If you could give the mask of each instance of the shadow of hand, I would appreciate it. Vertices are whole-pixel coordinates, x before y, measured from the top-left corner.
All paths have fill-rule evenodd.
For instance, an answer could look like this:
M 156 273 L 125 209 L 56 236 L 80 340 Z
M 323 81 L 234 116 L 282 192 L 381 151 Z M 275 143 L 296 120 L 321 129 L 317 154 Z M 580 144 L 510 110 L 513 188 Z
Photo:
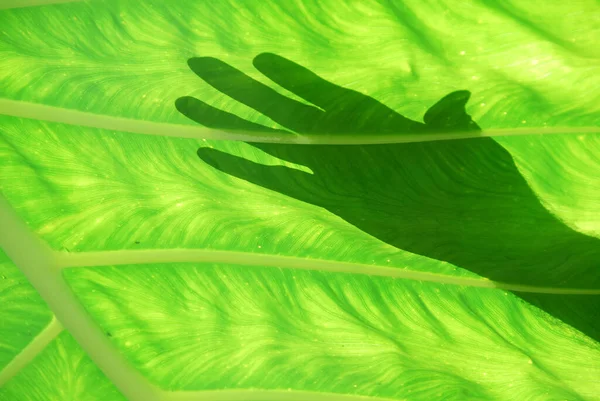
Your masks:
M 278 158 L 309 167 L 313 174 L 286 167 L 267 166 L 208 148 L 200 148 L 197 153 L 201 159 L 219 170 L 269 189 L 327 209 L 368 234 L 397 248 L 450 263 L 493 280 L 529 285 L 557 287 L 597 288 L 599 281 L 600 241 L 572 230 L 545 209 L 518 170 L 508 152 L 493 139 L 483 138 L 387 145 L 344 146 L 265 144 L 252 145 Z M 232 67 L 214 58 L 195 58 L 188 61 L 191 69 L 206 82 L 228 96 L 262 113 L 290 131 L 300 134 L 332 135 L 343 134 L 422 133 L 452 131 L 481 130 L 464 109 L 470 95 L 469 91 L 456 91 L 442 98 L 425 113 L 424 123 L 410 120 L 370 97 L 328 82 L 300 65 L 273 54 L 261 54 L 254 59 L 254 66 L 272 81 L 311 104 L 306 104 L 282 95 Z M 600 341 L 600 305 L 598 296 L 584 296 L 520 293 L 520 297 Z M 175 103 L 179 111 L 200 124 L 213 128 L 248 130 L 278 133 L 282 131 L 250 122 L 190 97 L 182 97 Z

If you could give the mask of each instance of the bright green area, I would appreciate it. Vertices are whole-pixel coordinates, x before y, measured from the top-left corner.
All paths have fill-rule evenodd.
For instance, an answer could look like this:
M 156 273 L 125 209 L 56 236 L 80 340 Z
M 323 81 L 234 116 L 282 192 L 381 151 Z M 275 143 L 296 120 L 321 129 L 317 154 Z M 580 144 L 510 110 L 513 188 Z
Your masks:
M 46 305 L 24 276 L 5 254 L 1 249 L 0 252 L 0 371 L 50 322 L 52 314 Z
M 119 348 L 151 381 L 171 390 L 243 389 L 248 388 L 316 391 L 413 400 L 512 400 L 516 394 L 551 394 L 556 399 L 581 400 L 594 398 L 600 391 L 600 347 L 597 343 L 506 292 L 423 283 L 405 280 L 303 270 L 241 267 L 232 265 L 174 264 L 67 269 L 64 274 L 86 307 Z
M 256 130 L 279 136 L 283 130 L 315 135 L 368 135 L 377 132 L 430 134 L 431 130 L 566 127 L 564 135 L 511 137 L 362 147 L 283 146 L 154 137 L 55 124 L 0 115 L 0 191 L 35 232 L 57 250 L 72 252 L 138 249 L 197 248 L 327 259 L 553 287 L 600 288 L 600 134 L 571 134 L 569 127 L 600 127 L 599 5 L 593 0 L 571 2 L 481 1 L 290 0 L 281 2 L 112 0 L 0 11 L 0 97 L 141 120 Z M 600 297 L 513 294 L 361 276 L 246 268 L 164 265 L 72 270 L 67 273 L 78 295 L 119 347 L 147 377 L 168 389 L 286 388 L 414 399 L 593 399 L 599 392 Z M 0 366 L 17 353 L 48 320 L 49 312 L 21 312 L 27 303 L 17 303 L 19 314 L 0 320 L 33 326 L 0 338 Z M 55 391 L 68 391 L 70 384 L 53 380 Z M 9 394 L 25 397 L 25 386 Z M 83 355 L 69 345 L 67 354 Z
M 68 333 L 63 332 L 56 339 L 16 376 L 0 390 L 0 400 L 7 401 L 64 401 L 68 400 L 87 401 L 120 401 L 124 399 L 117 389 L 113 386 Z

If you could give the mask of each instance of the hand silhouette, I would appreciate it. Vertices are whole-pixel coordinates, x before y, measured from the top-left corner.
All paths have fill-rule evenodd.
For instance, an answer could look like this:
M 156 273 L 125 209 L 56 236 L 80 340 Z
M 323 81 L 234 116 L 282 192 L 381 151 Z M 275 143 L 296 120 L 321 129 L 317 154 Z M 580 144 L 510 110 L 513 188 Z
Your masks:
M 329 210 L 366 233 L 399 249 L 447 262 L 493 280 L 521 284 L 554 287 L 597 288 L 600 281 L 600 240 L 574 231 L 545 209 L 518 170 L 508 152 L 493 139 L 481 137 L 470 139 L 385 145 L 314 145 L 252 144 L 268 154 L 310 168 L 313 174 L 286 167 L 263 165 L 209 148 L 200 148 L 197 153 L 203 161 L 222 171 L 266 188 Z M 261 54 L 254 59 L 254 66 L 269 79 L 308 102 L 311 106 L 284 96 L 219 60 L 207 57 L 189 59 L 189 66 L 201 79 L 228 96 L 262 113 L 294 133 L 311 135 L 410 133 L 481 130 L 464 109 L 470 95 L 469 91 L 456 91 L 445 96 L 425 113 L 423 123 L 410 120 L 370 97 L 328 82 L 302 66 L 274 54 Z M 522 298 L 596 339 L 600 341 L 600 296 L 516 293 Z M 284 131 L 261 126 L 215 108 L 195 98 L 183 97 L 176 101 L 177 110 L 204 126 L 223 129 L 254 130 L 279 134 Z

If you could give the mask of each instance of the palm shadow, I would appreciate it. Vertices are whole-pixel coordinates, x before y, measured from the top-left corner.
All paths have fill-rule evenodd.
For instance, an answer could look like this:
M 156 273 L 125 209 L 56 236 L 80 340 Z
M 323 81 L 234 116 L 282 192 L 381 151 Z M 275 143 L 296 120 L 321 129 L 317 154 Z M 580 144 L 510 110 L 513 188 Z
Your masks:
M 597 288 L 599 283 L 600 240 L 574 231 L 550 213 L 540 202 L 518 170 L 510 154 L 491 138 L 480 137 L 472 139 L 387 145 L 314 145 L 252 144 L 270 155 L 310 168 L 313 174 L 285 167 L 266 166 L 209 148 L 200 148 L 197 153 L 202 160 L 223 172 L 280 193 L 326 209 L 368 234 L 397 248 L 452 264 L 493 280 L 511 283 L 561 288 Z M 456 91 L 445 96 L 425 113 L 423 123 L 410 120 L 370 97 L 328 82 L 302 66 L 277 55 L 266 53 L 257 56 L 253 62 L 255 68 L 275 83 L 305 100 L 308 104 L 294 100 L 277 92 L 218 59 L 207 57 L 189 59 L 188 65 L 201 79 L 228 96 L 260 112 L 294 133 L 315 135 L 405 133 L 409 134 L 461 130 L 481 131 L 464 109 L 471 94 L 467 91 Z M 519 298 L 538 307 L 600 342 L 600 297 L 589 295 L 564 295 L 517 292 Z M 279 133 L 283 131 L 250 122 L 191 97 L 181 97 L 176 102 L 177 109 L 191 119 L 205 126 L 214 128 Z

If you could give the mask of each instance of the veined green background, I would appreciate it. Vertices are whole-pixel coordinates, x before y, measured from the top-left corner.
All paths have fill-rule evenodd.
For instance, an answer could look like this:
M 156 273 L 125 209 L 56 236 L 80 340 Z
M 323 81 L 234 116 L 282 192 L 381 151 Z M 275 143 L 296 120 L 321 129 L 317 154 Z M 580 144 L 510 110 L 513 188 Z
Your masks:
M 600 127 L 600 7 L 597 1 L 315 1 L 115 1 L 111 0 L 12 8 L 17 1 L 0 2 L 0 98 L 34 103 L 144 121 L 195 125 L 175 108 L 176 99 L 190 95 L 222 110 L 267 127 L 285 128 L 261 113 L 225 95 L 198 77 L 187 64 L 192 57 L 215 57 L 289 97 L 307 103 L 269 80 L 252 65 L 257 54 L 274 53 L 300 64 L 329 81 L 371 97 L 413 121 L 422 121 L 426 111 L 448 93 L 460 90 L 472 92 L 466 110 L 483 130 L 564 127 L 564 134 L 514 136 L 393 146 L 405 159 L 383 165 L 377 158 L 350 158 L 336 147 L 315 169 L 273 156 L 246 143 L 158 137 L 59 124 L 0 115 L 0 192 L 34 232 L 57 251 L 74 252 L 146 249 L 204 249 L 349 262 L 465 277 L 498 279 L 500 272 L 485 274 L 478 260 L 499 263 L 491 249 L 506 251 L 505 266 L 526 272 L 517 284 L 600 287 L 600 269 L 595 246 L 600 240 L 600 133 L 577 134 L 577 129 Z M 503 291 L 354 274 L 242 266 L 231 264 L 158 264 L 67 268 L 64 278 L 113 344 L 151 383 L 171 392 L 234 389 L 308 391 L 333 400 L 343 394 L 402 400 L 597 400 L 600 392 L 599 296 L 530 298 Z M 0 389 L 0 400 L 118 400 L 122 396 L 65 331 Z M 4 253 L 0 262 L 0 369 L 5 367 L 51 320 L 52 314 Z M 319 204 L 278 192 L 214 167 L 196 155 L 199 147 L 218 150 L 266 165 L 291 167 L 275 178 L 293 183 L 295 170 L 331 178 Z M 407 221 L 426 222 L 427 231 L 401 226 L 432 238 L 429 253 L 426 236 L 403 248 L 364 229 L 366 225 L 330 211 L 324 204 L 356 201 L 355 215 L 370 216 L 367 189 L 383 202 L 399 188 L 411 194 L 396 213 Z M 454 210 L 466 211 L 472 201 L 474 222 L 464 215 L 465 230 L 482 229 L 480 248 L 446 249 L 434 240 L 461 231 L 446 227 Z M 543 248 L 545 239 L 564 235 L 572 255 Z M 527 253 L 525 239 L 545 250 L 532 260 L 510 259 Z M 339 166 L 353 166 L 370 185 L 352 182 L 353 175 L 338 174 Z M 525 201 L 522 226 L 502 222 Z M 308 192 L 323 190 L 315 184 L 297 183 Z M 250 399 L 251 393 L 243 391 L 235 399 Z M 525 250 L 508 248 L 521 241 Z M 352 193 L 354 201 L 338 195 Z

